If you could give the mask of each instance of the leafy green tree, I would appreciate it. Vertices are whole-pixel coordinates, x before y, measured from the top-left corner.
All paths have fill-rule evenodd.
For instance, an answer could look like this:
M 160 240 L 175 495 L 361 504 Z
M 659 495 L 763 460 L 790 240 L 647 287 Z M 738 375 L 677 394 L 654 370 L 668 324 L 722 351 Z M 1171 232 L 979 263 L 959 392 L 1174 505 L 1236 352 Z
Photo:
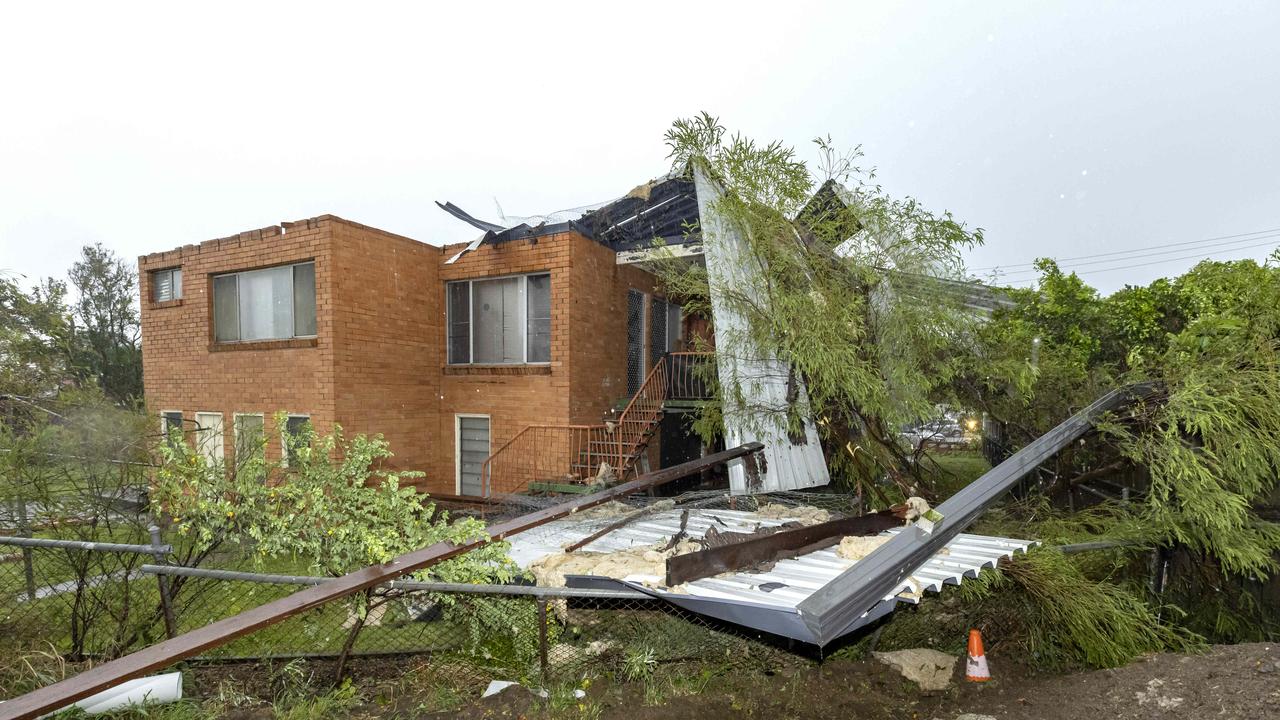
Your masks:
M 23 290 L 16 277 L 0 276 L 0 394 L 48 399 L 56 396 L 72 377 L 74 358 L 71 321 L 65 306 L 66 286 L 50 278 L 30 291 Z
M 123 403 L 142 397 L 142 368 L 136 272 L 132 265 L 100 244 L 82 247 L 81 258 L 70 267 L 69 277 L 78 294 L 70 309 L 75 323 L 80 364 L 86 377 L 94 379 L 107 395 Z
M 301 432 L 286 437 L 289 462 L 265 460 L 265 436 L 254 451 L 242 452 L 230 467 L 208 461 L 185 442 L 173 442 L 160 445 L 161 464 L 151 495 L 157 509 L 171 524 L 181 541 L 203 557 L 215 546 L 238 546 L 258 563 L 284 558 L 304 559 L 316 573 L 335 576 L 388 561 L 400 555 L 441 542 L 463 543 L 486 536 L 485 524 L 473 518 L 453 518 L 412 487 L 401 486 L 400 481 L 420 473 L 396 473 L 382 469 L 382 462 L 393 455 L 381 436 L 345 438 L 337 426 L 329 435 L 317 435 L 308 424 Z M 506 582 L 514 577 L 515 567 L 506 555 L 506 543 L 493 543 L 413 574 L 418 580 L 448 582 Z M 338 676 L 369 614 L 399 596 L 394 592 L 373 588 L 353 598 L 357 619 L 351 626 L 336 669 Z M 275 416 L 276 428 L 287 427 L 283 414 Z
M 815 140 L 820 158 L 815 172 L 791 147 L 776 142 L 762 145 L 739 135 L 730 136 L 715 118 L 705 115 L 676 121 L 666 135 L 671 157 L 677 170 L 704 173 L 724 190 L 713 210 L 745 239 L 748 262 L 762 273 L 761 283 L 716 286 L 717 300 L 747 319 L 740 338 L 717 326 L 715 351 L 722 357 L 733 348 L 769 348 L 788 369 L 788 407 L 763 407 L 749 387 L 722 387 L 717 402 L 708 405 L 696 427 L 710 435 L 726 400 L 746 416 L 796 435 L 805 416 L 815 417 L 834 475 L 859 488 L 878 493 L 877 481 L 886 476 L 897 481 L 905 493 L 921 491 L 919 471 L 898 441 L 898 430 L 907 423 L 934 415 L 936 396 L 948 386 L 955 344 L 970 334 L 968 315 L 957 311 L 957 297 L 937 291 L 933 281 L 962 278 L 961 250 L 981 241 L 981 232 L 968 229 L 949 215 L 930 212 L 915 200 L 890 198 L 874 181 L 874 172 L 858 167 L 860 152 L 839 155 L 829 140 Z M 668 260 L 657 270 L 669 294 L 682 298 L 689 310 L 709 315 L 711 286 L 705 267 Z
M 1119 510 L 1117 524 L 1103 532 L 1132 532 L 1151 545 L 1175 548 L 1186 558 L 1183 575 L 1200 575 L 1201 585 L 1239 593 L 1234 610 L 1250 613 L 1266 604 L 1251 600 L 1245 590 L 1280 569 L 1280 528 L 1265 510 L 1275 503 L 1280 456 L 1280 306 L 1280 269 L 1272 261 L 1204 262 L 1178 278 L 1158 280 L 1146 287 L 1128 287 L 1105 298 L 1049 261 L 1041 262 L 1041 281 L 1035 290 L 1010 291 L 1017 303 L 979 331 L 979 349 L 969 370 L 957 376 L 956 397 L 1010 427 L 1009 442 L 1014 448 L 1044 432 L 1108 388 L 1126 382 L 1155 382 L 1159 390 L 1143 404 L 1104 423 L 1098 434 L 1055 457 L 1045 474 L 1050 492 L 1066 492 L 1079 483 L 1108 479 L 1130 485 L 1139 493 Z M 1207 633 L 1237 622 L 1220 616 L 1196 626 Z M 1188 596 L 1187 609 L 1195 614 L 1211 596 Z M 1036 364 L 1029 360 L 1032 339 L 1041 340 Z M 1263 627 L 1254 613 L 1253 628 Z

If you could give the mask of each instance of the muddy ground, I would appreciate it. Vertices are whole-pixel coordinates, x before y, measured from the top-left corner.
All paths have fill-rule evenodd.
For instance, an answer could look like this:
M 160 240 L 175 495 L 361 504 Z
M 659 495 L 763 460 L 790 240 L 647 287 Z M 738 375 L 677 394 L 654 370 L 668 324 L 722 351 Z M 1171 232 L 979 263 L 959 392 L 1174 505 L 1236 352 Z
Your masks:
M 587 705 L 555 708 L 535 701 L 523 689 L 510 689 L 501 695 L 448 712 L 425 717 L 498 718 L 576 717 L 595 714 L 592 704 L 599 706 L 599 718 L 628 720 L 781 718 L 936 719 L 954 719 L 970 713 L 995 717 L 1048 720 L 1121 718 L 1134 720 L 1219 719 L 1229 720 L 1280 719 L 1280 644 L 1247 644 L 1215 647 L 1202 655 L 1155 655 L 1118 669 L 1051 676 L 1031 674 L 993 658 L 994 681 L 986 684 L 967 683 L 962 679 L 963 663 L 957 663 L 957 681 L 950 690 L 923 694 L 898 674 L 875 661 L 831 661 L 819 667 L 771 677 L 763 675 L 714 678 L 692 694 L 663 697 L 659 705 L 645 705 L 644 689 L 633 684 L 589 688 Z

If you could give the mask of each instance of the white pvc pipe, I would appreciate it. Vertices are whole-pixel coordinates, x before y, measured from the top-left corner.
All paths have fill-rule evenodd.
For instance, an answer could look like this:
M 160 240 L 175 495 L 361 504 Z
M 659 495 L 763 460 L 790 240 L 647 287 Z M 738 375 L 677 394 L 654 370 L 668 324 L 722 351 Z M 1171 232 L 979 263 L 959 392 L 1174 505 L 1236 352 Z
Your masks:
M 120 709 L 133 705 L 170 703 L 182 699 L 182 675 L 180 671 L 160 675 L 130 680 L 72 704 L 89 714 L 97 714 Z

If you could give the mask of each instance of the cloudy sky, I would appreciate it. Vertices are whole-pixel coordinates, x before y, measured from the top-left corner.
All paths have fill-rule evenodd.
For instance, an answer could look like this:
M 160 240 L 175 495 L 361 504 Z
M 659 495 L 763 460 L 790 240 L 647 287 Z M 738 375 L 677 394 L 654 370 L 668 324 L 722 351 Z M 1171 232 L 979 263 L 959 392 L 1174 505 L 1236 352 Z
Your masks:
M 437 209 L 432 201 L 449 199 L 481 217 L 537 214 L 606 200 L 667 169 L 662 134 L 674 118 L 707 110 L 747 136 L 791 142 L 812 157 L 810 138 L 829 134 L 844 147 L 860 144 L 888 192 L 914 197 L 986 231 L 987 244 L 970 255 L 971 267 L 1006 266 L 1009 282 L 1026 282 L 1025 264 L 1042 255 L 1063 258 L 1103 291 L 1183 271 L 1201 257 L 1265 257 L 1280 241 L 1280 7 L 1276 3 L 1010 2 L 904 4 L 791 2 L 586 4 L 532 3 L 373 4 L 177 3 L 9 4 L 0 13 L 0 271 L 61 276 L 83 244 L 100 241 L 128 257 L 327 212 L 437 244 L 471 239 L 475 232 Z

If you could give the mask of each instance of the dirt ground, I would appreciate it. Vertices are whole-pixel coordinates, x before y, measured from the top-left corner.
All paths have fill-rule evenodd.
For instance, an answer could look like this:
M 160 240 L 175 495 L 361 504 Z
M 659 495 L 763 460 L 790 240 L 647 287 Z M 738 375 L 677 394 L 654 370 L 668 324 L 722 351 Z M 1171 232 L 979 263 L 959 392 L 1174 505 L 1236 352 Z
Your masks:
M 590 687 L 585 706 L 550 707 L 519 687 L 453 711 L 424 717 L 501 718 L 575 717 L 598 714 L 599 718 L 634 720 L 672 719 L 767 718 L 771 720 L 819 718 L 954 720 L 970 713 L 982 716 L 1052 720 L 1220 718 L 1226 720 L 1280 719 L 1280 644 L 1249 644 L 1215 647 L 1202 655 L 1156 655 L 1117 669 L 1052 676 L 1030 674 L 992 657 L 993 682 L 982 684 L 963 682 L 963 663 L 957 663 L 957 680 L 950 690 L 923 694 L 892 670 L 874 661 L 833 661 L 816 668 L 778 675 L 722 676 L 687 694 L 665 694 L 657 705 L 646 704 L 643 688 L 635 684 Z

